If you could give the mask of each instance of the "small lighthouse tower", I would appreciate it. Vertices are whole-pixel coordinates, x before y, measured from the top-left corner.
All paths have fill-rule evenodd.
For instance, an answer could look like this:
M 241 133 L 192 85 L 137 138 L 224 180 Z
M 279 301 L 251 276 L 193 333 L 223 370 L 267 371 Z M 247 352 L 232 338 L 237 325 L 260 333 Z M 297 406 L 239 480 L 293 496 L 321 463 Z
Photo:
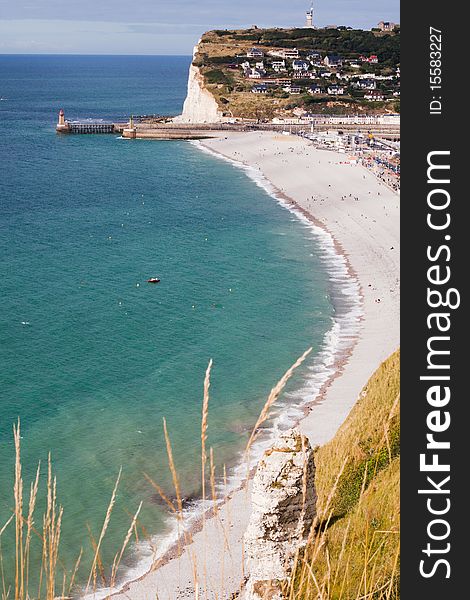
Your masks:
M 58 122 L 56 127 L 56 131 L 59 133 L 65 133 L 69 132 L 69 125 L 67 121 L 65 119 L 65 115 L 63 109 L 60 109 L 59 114 Z
M 122 137 L 126 138 L 135 139 L 136 137 L 136 132 L 137 130 L 134 121 L 133 115 L 131 115 L 127 126 L 123 131 Z
M 314 23 L 314 5 L 312 0 L 311 8 L 306 13 L 306 28 L 315 28 Z

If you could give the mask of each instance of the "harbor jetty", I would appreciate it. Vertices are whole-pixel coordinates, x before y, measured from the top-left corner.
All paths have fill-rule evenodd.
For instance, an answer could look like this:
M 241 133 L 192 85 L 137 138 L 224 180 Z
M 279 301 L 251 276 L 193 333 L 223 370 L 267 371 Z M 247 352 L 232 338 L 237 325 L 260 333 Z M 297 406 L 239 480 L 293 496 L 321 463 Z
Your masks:
M 241 131 L 245 129 L 243 125 L 239 126 L 218 124 L 185 125 L 169 122 L 165 119 L 160 121 L 154 117 L 150 118 L 139 118 L 140 123 L 132 115 L 127 123 L 116 123 L 100 121 L 89 119 L 82 121 L 66 121 L 64 112 L 61 108 L 55 131 L 60 134 L 115 134 L 127 139 L 187 140 L 194 140 L 211 138 L 219 134 L 221 129 Z
M 57 133 L 64 134 L 113 134 L 129 139 L 180 140 L 199 140 L 220 137 L 222 131 L 232 132 L 259 131 L 288 132 L 292 134 L 303 134 L 309 132 L 318 132 L 335 130 L 349 135 L 358 134 L 371 134 L 376 138 L 396 141 L 400 140 L 400 129 L 398 124 L 370 123 L 360 123 L 348 122 L 346 118 L 342 122 L 332 123 L 320 121 L 299 122 L 299 120 L 275 122 L 261 122 L 251 119 L 212 123 L 183 123 L 174 121 L 169 117 L 131 117 L 127 123 L 95 121 L 88 119 L 84 121 L 67 121 L 64 112 L 61 108 L 56 129 Z
M 115 124 L 102 121 L 87 120 L 82 122 L 78 121 L 69 121 L 65 119 L 65 115 L 62 108 L 59 113 L 58 124 L 57 122 L 56 129 L 57 133 L 66 134 L 111 134 L 116 132 Z

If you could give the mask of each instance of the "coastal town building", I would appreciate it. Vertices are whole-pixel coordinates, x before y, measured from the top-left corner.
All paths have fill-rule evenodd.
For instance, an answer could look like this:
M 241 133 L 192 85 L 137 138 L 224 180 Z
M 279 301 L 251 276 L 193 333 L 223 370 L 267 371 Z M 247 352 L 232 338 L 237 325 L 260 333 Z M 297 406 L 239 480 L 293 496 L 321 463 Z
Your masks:
M 308 89 L 308 93 L 312 95 L 322 94 L 323 93 L 323 89 L 318 85 L 313 85 Z
M 292 78 L 298 80 L 311 79 L 315 79 L 316 77 L 315 73 L 311 73 L 307 71 L 295 71 L 293 74 Z
M 309 65 L 306 61 L 300 60 L 294 60 L 292 64 L 292 67 L 294 71 L 308 71 L 309 67 Z
M 376 89 L 377 84 L 376 83 L 375 79 L 368 78 L 366 79 L 358 79 L 360 80 L 354 82 L 354 86 L 360 89 L 367 89 L 371 90 Z
M 302 92 L 302 88 L 299 86 L 297 86 L 292 84 L 288 84 L 283 87 L 283 89 L 284 91 L 290 94 L 296 95 L 301 93 Z
M 325 114 L 323 115 L 311 115 L 312 118 L 315 124 L 349 125 L 392 125 L 399 126 L 400 122 L 400 114 L 379 114 L 349 115 L 345 114 L 339 115 L 329 115 Z
M 277 72 L 284 72 L 287 70 L 285 60 L 281 60 L 283 61 L 273 61 L 271 64 L 272 69 Z
M 341 67 L 343 62 L 341 57 L 337 55 L 331 54 L 330 54 L 325 57 L 323 61 L 326 66 L 331 67 Z
M 377 28 L 381 31 L 386 32 L 390 32 L 394 31 L 395 28 L 399 26 L 398 24 L 391 22 L 380 21 L 377 26 Z
M 319 64 L 321 61 L 321 55 L 320 53 L 311 51 L 312 52 L 308 52 L 306 58 L 313 64 Z
M 268 52 L 269 55 L 275 57 L 279 57 L 283 59 L 289 59 L 291 60 L 298 59 L 300 55 L 298 49 L 296 48 L 288 48 L 290 49 L 285 49 L 273 50 Z
M 328 94 L 333 95 L 343 95 L 344 93 L 344 88 L 341 86 L 334 84 L 333 85 L 329 85 L 327 89 Z
M 252 93 L 257 94 L 265 94 L 268 92 L 268 88 L 266 84 L 259 84 L 252 87 Z
M 254 69 L 254 68 L 250 70 L 248 73 L 248 77 L 251 79 L 262 79 L 266 74 L 266 72 L 258 69 Z
M 254 48 L 249 49 L 247 53 L 247 57 L 250 58 L 260 58 L 264 57 L 264 52 L 261 50 L 257 48 L 253 47 Z
M 368 57 L 361 55 L 359 58 L 359 60 L 363 63 L 378 64 L 379 61 L 377 55 L 371 55 Z
M 369 91 L 364 94 L 364 99 L 371 101 L 382 101 L 386 98 L 385 97 L 383 93 L 377 90 L 373 90 Z

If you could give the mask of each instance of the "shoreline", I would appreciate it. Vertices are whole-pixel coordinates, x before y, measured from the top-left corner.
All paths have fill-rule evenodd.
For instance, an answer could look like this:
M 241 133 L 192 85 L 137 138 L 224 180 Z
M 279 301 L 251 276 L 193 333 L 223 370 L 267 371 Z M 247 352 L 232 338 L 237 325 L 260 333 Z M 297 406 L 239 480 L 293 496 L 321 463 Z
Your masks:
M 382 186 L 396 201 L 393 227 L 395 243 L 391 250 L 398 248 L 398 196 L 362 167 L 344 165 L 345 155 L 312 148 L 306 140 L 292 136 L 281 137 L 268 133 L 256 132 L 227 135 L 197 143 L 205 150 L 228 160 L 242 168 L 258 171 L 271 187 L 267 192 L 291 210 L 325 232 L 331 238 L 335 252 L 344 258 L 349 279 L 356 282 L 363 314 L 359 318 L 359 330 L 350 336 L 348 347 L 335 355 L 331 371 L 310 399 L 300 406 L 302 413 L 297 420 L 301 429 L 310 439 L 312 445 L 322 444 L 332 437 L 351 409 L 371 373 L 398 345 L 398 318 L 385 328 L 396 329 L 384 348 L 372 346 L 368 330 L 371 324 L 370 295 L 377 290 L 383 296 L 383 286 L 370 290 L 360 267 L 358 273 L 356 257 L 351 255 L 350 243 L 333 227 L 329 226 L 325 211 L 315 211 L 312 206 L 313 199 L 319 200 L 325 191 L 312 176 L 311 187 L 299 184 L 300 194 L 313 191 L 315 195 L 302 200 L 298 190 L 290 190 L 289 180 L 295 180 L 296 171 L 308 169 L 312 163 L 297 164 L 282 174 L 282 166 L 296 149 L 303 154 L 323 159 L 319 162 L 332 164 L 331 158 L 340 158 L 337 162 L 347 169 L 359 169 L 368 187 L 375 189 Z M 193 540 L 187 545 L 180 539 L 172 544 L 158 561 L 158 567 L 123 586 L 120 592 L 111 593 L 113 598 L 139 600 L 154 598 L 157 591 L 160 600 L 194 597 L 193 574 L 194 555 L 203 563 L 203 573 L 197 571 L 201 589 L 208 589 L 208 598 L 223 598 L 237 592 L 244 577 L 242 554 L 242 536 L 248 522 L 250 511 L 250 478 L 217 504 L 216 518 L 201 514 L 187 528 Z M 339 192 L 338 180 L 336 187 L 327 184 L 330 189 L 321 202 L 332 200 L 331 195 Z M 364 366 L 364 348 L 357 349 L 361 344 L 369 347 L 368 358 Z M 364 378 L 355 371 L 360 360 L 362 365 L 359 371 L 368 374 Z M 95 594 L 96 599 L 106 595 L 102 591 Z M 392 274 L 398 278 L 397 262 Z M 348 177 L 342 183 L 348 186 Z M 388 260 L 382 260 L 384 268 Z M 394 299 L 397 310 L 398 299 Z M 254 183 L 261 184 L 253 177 Z M 275 173 L 270 173 L 274 165 Z

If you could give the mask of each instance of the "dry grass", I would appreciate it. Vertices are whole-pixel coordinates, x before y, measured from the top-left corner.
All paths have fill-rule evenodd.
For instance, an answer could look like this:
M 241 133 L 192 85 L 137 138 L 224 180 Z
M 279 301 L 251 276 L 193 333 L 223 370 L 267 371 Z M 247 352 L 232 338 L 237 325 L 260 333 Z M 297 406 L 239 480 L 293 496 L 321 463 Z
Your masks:
M 398 351 L 380 366 L 364 389 L 360 399 L 332 441 L 316 451 L 318 511 L 305 551 L 297 556 L 292 581 L 284 593 L 287 600 L 391 600 L 399 597 L 399 382 L 399 355 Z M 20 423 L 14 427 L 15 453 L 14 508 L 10 517 L 0 528 L 0 554 L 1 600 L 54 600 L 68 597 L 73 591 L 82 557 L 82 549 L 78 550 L 76 564 L 68 573 L 61 563 L 59 553 L 63 510 L 57 503 L 57 483 L 53 475 L 50 457 L 48 462 L 44 512 L 41 516 L 42 530 L 35 528 L 35 522 L 41 469 L 39 465 L 26 498 L 21 464 Z M 121 475 L 120 471 L 114 486 L 98 540 L 89 533 L 94 551 L 90 567 L 86 589 L 115 584 L 124 555 L 133 538 L 137 539 L 137 526 L 142 503 L 130 518 L 130 526 L 109 570 L 102 562 L 100 551 L 112 515 Z M 203 497 L 209 496 L 226 542 L 224 549 L 233 560 L 226 529 L 230 524 L 220 521 L 217 509 L 216 476 L 213 451 L 206 448 L 208 428 L 210 376 L 212 364 L 210 360 L 204 381 L 201 422 L 201 472 Z M 191 545 L 191 535 L 184 526 L 183 501 L 168 428 L 165 419 L 163 424 L 169 468 L 175 492 L 175 502 L 148 475 L 143 474 L 176 517 L 182 530 L 184 544 Z M 272 408 L 295 369 L 299 367 L 309 354 L 309 349 L 294 364 L 273 388 L 262 410 L 246 446 L 246 457 L 262 425 L 269 417 Z M 4 531 L 15 526 L 15 562 L 14 585 L 9 587 L 4 573 L 1 542 Z M 207 597 L 208 579 L 204 565 L 198 565 L 196 557 L 191 555 L 194 588 L 198 597 Z M 32 573 L 39 583 L 38 589 L 30 589 L 31 564 L 39 565 L 39 572 Z M 40 539 L 40 560 L 32 556 L 32 537 Z M 209 476 L 210 494 L 206 492 L 206 469 Z M 225 598 L 223 581 L 221 581 L 219 598 Z M 202 566 L 203 584 L 199 581 Z M 225 557 L 221 555 L 222 571 Z
M 69 571 L 62 563 L 60 557 L 60 543 L 62 531 L 63 508 L 57 502 L 57 481 L 53 474 L 51 456 L 48 457 L 45 489 L 43 494 L 44 508 L 41 515 L 37 516 L 37 505 L 40 498 L 40 485 L 41 465 L 38 465 L 35 477 L 29 487 L 29 496 L 25 494 L 25 486 L 22 473 L 21 452 L 21 431 L 19 422 L 13 428 L 15 452 L 15 477 L 13 491 L 14 505 L 11 516 L 0 528 L 0 573 L 1 583 L 0 596 L 2 600 L 55 600 L 68 598 L 73 591 L 78 571 L 82 561 L 83 550 L 79 548 L 73 569 Z M 105 576 L 106 569 L 102 562 L 100 551 L 111 517 L 114 506 L 121 473 L 120 471 L 115 484 L 105 517 L 99 539 L 95 541 L 90 530 L 90 536 L 94 552 L 86 587 L 86 591 L 97 586 L 98 578 L 101 585 L 112 585 L 115 581 L 124 553 L 132 538 L 141 504 L 134 516 L 120 551 L 116 554 L 109 579 Z M 14 579 L 10 579 L 10 573 L 5 573 L 3 555 L 2 536 L 13 523 L 14 525 Z M 42 529 L 35 526 L 35 519 L 42 523 Z
M 250 449 L 258 436 L 260 431 L 260 427 L 264 424 L 269 417 L 271 409 L 295 371 L 305 360 L 311 352 L 313 348 L 309 348 L 286 372 L 279 381 L 272 389 L 262 409 L 248 441 L 245 451 L 245 456 L 248 457 Z
M 387 600 L 399 598 L 399 556 L 400 552 L 399 525 L 399 470 L 400 466 L 399 445 L 399 351 L 379 367 L 364 389 L 360 399 L 333 440 L 316 452 L 316 482 L 318 498 L 318 512 L 307 547 L 302 557 L 298 558 L 293 579 L 286 596 L 291 600 Z

